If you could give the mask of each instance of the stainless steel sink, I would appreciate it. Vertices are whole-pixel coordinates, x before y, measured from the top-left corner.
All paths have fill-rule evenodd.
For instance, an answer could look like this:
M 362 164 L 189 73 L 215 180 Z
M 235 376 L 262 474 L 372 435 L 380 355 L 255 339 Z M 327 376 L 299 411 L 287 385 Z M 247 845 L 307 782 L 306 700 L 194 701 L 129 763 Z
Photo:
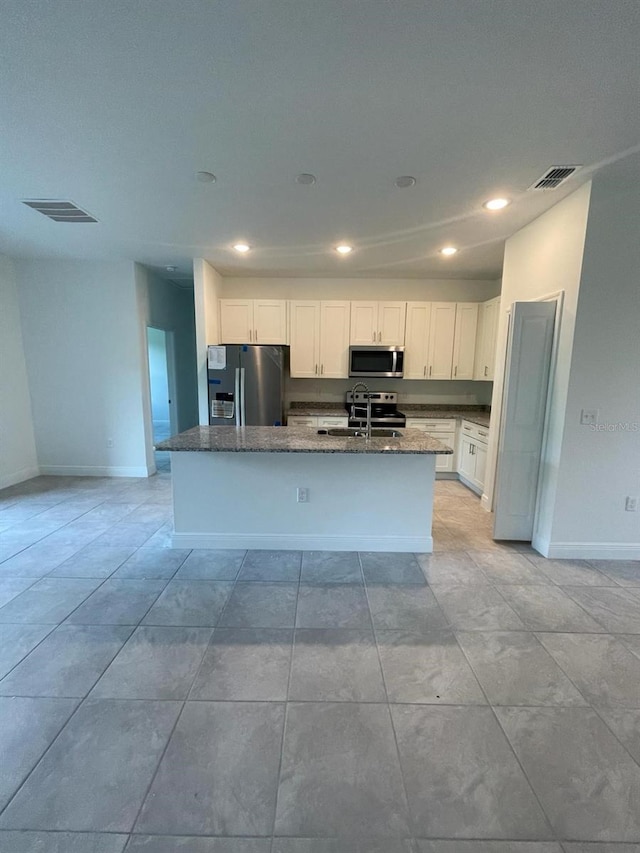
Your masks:
M 366 438 L 366 430 L 358 428 L 330 428 L 326 429 L 320 429 L 317 431 L 319 435 L 327 435 L 337 437 L 343 437 Z M 402 436 L 402 433 L 396 430 L 384 428 L 372 428 L 371 435 L 372 438 L 397 438 Z

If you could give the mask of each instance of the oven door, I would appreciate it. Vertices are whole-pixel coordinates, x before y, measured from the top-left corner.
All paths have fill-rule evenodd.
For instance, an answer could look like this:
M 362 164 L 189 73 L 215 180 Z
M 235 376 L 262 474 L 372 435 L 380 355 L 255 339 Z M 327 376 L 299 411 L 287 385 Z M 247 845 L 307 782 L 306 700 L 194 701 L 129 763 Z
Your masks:
M 350 351 L 350 364 L 349 377 L 357 377 L 403 378 L 404 347 L 383 347 L 351 346 Z

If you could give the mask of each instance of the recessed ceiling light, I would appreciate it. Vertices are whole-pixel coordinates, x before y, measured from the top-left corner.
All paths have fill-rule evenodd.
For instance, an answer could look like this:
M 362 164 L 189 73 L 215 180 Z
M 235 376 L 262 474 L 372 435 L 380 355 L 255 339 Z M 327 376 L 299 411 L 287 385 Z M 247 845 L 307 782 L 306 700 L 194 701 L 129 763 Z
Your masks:
M 441 254 L 445 256 L 450 256 L 456 254 L 458 250 L 455 247 L 451 246 L 444 246 L 440 251 Z
M 505 198 L 495 198 L 489 200 L 483 204 L 483 207 L 488 210 L 495 211 L 500 210 L 504 208 L 510 204 L 510 200 Z
M 237 252 L 242 254 L 246 253 L 250 250 L 250 246 L 248 244 L 244 243 L 238 243 L 233 245 L 233 249 Z
M 397 188 L 405 188 L 412 187 L 416 185 L 416 178 L 412 176 L 404 175 L 406 176 L 401 176 L 395 179 L 394 183 Z
M 196 178 L 199 182 L 206 183 L 212 183 L 216 181 L 216 177 L 213 173 L 205 171 L 197 171 L 196 174 Z
M 317 179 L 313 174 L 307 173 L 300 173 L 295 178 L 296 183 L 303 185 L 312 185 L 316 183 Z
M 167 272 L 171 272 L 172 273 L 177 271 L 177 267 L 172 265 L 170 265 L 165 268 Z
M 353 247 L 347 244 L 341 244 L 334 247 L 339 254 L 344 255 L 351 253 Z

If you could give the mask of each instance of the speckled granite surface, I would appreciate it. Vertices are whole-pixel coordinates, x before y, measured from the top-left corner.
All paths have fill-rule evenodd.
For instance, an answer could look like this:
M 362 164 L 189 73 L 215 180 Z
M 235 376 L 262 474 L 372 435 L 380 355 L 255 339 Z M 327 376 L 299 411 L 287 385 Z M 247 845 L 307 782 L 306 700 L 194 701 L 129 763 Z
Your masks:
M 198 426 L 155 445 L 158 450 L 204 452 L 308 453 L 387 454 L 452 454 L 452 448 L 418 430 L 402 429 L 402 437 L 397 439 L 383 438 L 373 438 L 369 441 L 363 438 L 344 438 L 317 434 L 315 430 L 304 427 L 244 427 L 220 426 L 216 427 Z
M 490 427 L 490 412 L 483 406 L 472 407 L 461 405 L 427 405 L 398 403 L 398 407 L 407 417 L 420 418 L 458 418 L 467 420 L 484 427 Z M 289 411 L 290 415 L 301 416 L 347 416 L 344 405 L 333 403 L 314 403 L 292 402 Z

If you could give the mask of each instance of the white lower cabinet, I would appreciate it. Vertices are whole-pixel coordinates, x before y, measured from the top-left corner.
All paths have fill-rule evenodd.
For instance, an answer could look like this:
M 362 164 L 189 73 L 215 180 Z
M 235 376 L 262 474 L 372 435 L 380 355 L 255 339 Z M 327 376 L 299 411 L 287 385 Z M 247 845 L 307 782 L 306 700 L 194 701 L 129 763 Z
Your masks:
M 406 428 L 411 429 L 418 429 L 437 439 L 443 443 L 451 447 L 455 452 L 451 455 L 436 455 L 436 473 L 451 473 L 456 470 L 455 463 L 455 453 L 456 423 L 455 419 L 437 419 L 415 418 L 407 418 L 406 423 Z
M 483 492 L 486 469 L 487 447 L 489 430 L 476 424 L 462 420 L 460 428 L 458 451 L 458 472 L 464 483 L 479 494 Z

